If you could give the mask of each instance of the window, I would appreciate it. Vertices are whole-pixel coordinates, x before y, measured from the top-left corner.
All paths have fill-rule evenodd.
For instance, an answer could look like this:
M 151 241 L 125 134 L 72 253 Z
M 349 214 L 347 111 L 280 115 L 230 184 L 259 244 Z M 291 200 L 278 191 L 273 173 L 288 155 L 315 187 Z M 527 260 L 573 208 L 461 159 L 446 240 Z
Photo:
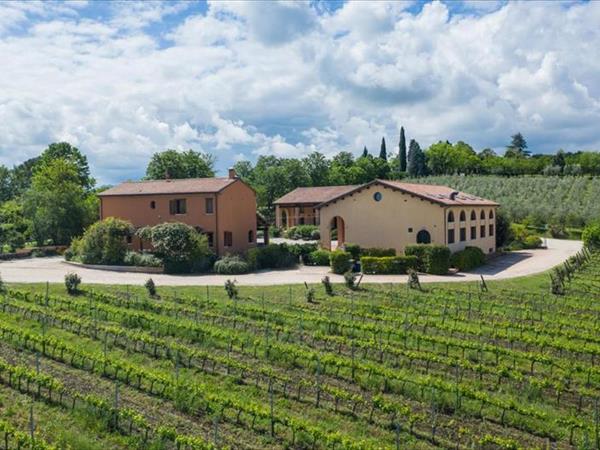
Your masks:
M 491 224 L 489 226 L 489 236 L 494 236 L 494 226 L 495 225 Z
M 417 233 L 417 237 L 416 240 L 417 244 L 427 244 L 431 243 L 431 238 L 430 233 L 426 230 L 421 230 Z
M 466 213 L 463 211 L 461 211 L 460 214 L 460 221 L 462 222 L 466 221 Z
M 489 215 L 489 219 L 493 219 L 494 218 L 494 214 L 493 210 L 490 210 Z
M 473 240 L 477 239 L 476 226 L 471 226 L 470 235 L 471 240 Z
M 212 232 L 206 232 L 205 234 L 207 238 L 209 248 L 214 246 L 214 233 Z
M 471 211 L 470 220 L 475 221 L 476 219 L 476 215 L 475 210 L 473 210 Z
M 460 228 L 460 241 L 462 242 L 466 241 L 466 228 Z
M 156 207 L 156 203 L 155 201 L 151 201 L 150 203 L 150 207 L 151 209 L 155 209 Z
M 205 201 L 205 213 L 208 214 L 213 214 L 214 212 L 214 199 L 212 198 L 206 198 Z
M 226 231 L 224 233 L 224 246 L 227 247 L 232 247 L 233 243 L 232 245 L 233 238 L 232 237 L 232 232 Z
M 485 212 L 482 210 L 480 214 L 480 218 L 481 220 L 485 220 Z
M 455 241 L 455 234 L 454 229 L 450 229 L 449 231 L 448 229 L 448 244 L 453 244 Z
M 254 234 L 253 230 L 249 230 L 248 233 L 248 241 L 249 243 L 253 243 L 254 241 Z
M 448 214 L 448 216 L 447 220 L 449 223 L 454 222 L 454 215 L 452 211 L 451 210 Z
M 409 233 L 412 233 L 413 232 L 413 228 L 411 227 L 409 227 L 408 230 Z
M 486 229 L 485 225 L 481 225 L 480 228 L 480 237 L 482 238 L 486 237 Z
M 186 208 L 186 200 L 184 199 L 176 199 L 174 200 L 170 200 L 169 204 L 170 206 L 170 214 L 173 215 L 186 214 L 187 209 Z
M 374 200 L 378 202 L 381 201 L 382 197 L 382 196 L 381 192 L 375 192 L 373 196 Z
M 305 219 L 304 217 L 300 217 L 299 222 L 300 225 L 305 225 Z

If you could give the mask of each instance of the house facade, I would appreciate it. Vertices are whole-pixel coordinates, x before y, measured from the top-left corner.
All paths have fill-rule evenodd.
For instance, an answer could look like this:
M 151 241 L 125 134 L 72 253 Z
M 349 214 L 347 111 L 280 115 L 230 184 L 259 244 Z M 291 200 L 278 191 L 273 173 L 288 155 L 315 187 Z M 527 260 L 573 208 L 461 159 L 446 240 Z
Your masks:
M 190 225 L 206 235 L 211 249 L 218 255 L 244 252 L 256 245 L 257 218 L 256 209 L 256 195 L 253 189 L 237 177 L 234 170 L 230 169 L 228 177 L 139 181 L 141 182 L 124 182 L 99 194 L 101 219 L 109 217 L 117 217 L 131 222 L 136 229 L 146 226 L 152 226 L 166 222 L 180 222 Z M 132 249 L 143 250 L 147 244 L 134 237 L 129 244 Z
M 431 243 L 447 245 L 453 253 L 469 246 L 479 247 L 485 254 L 494 253 L 496 249 L 495 240 L 497 203 L 468 194 L 443 186 L 416 184 L 385 180 L 375 180 L 363 185 L 341 187 L 338 195 L 333 195 L 314 207 L 315 212 L 318 216 L 322 247 L 330 249 L 348 242 L 367 247 L 395 248 L 398 254 L 402 253 L 407 245 L 419 243 Z M 310 198 L 312 187 L 300 192 L 296 192 L 296 200 L 301 201 L 301 194 Z M 288 204 L 287 208 L 298 208 L 300 203 Z

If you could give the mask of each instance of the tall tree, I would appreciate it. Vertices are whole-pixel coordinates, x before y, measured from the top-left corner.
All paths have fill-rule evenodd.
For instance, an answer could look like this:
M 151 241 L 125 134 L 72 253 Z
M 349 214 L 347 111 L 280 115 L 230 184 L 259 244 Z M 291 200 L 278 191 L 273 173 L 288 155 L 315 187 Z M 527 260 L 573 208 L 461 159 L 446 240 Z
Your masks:
M 0 164 L 0 203 L 8 200 L 12 198 L 11 171 L 6 167 Z
M 313 152 L 306 156 L 302 161 L 306 171 L 311 181 L 311 186 L 326 186 L 329 182 L 329 176 L 330 164 L 323 154 L 317 152 Z
M 369 155 L 368 148 L 367 150 L 366 144 L 363 149 L 362 156 L 363 157 L 368 157 Z
M 47 149 L 44 150 L 36 164 L 34 171 L 36 171 L 43 167 L 48 165 L 58 159 L 62 159 L 74 165 L 78 174 L 80 185 L 84 187 L 87 190 L 91 190 L 95 184 L 95 180 L 91 177 L 87 157 L 76 147 L 67 142 L 60 142 L 50 144 Z
M 385 139 L 383 136 L 382 138 L 380 150 L 379 158 L 385 161 L 387 161 L 387 153 Z
M 407 170 L 409 175 L 414 177 L 418 177 L 426 175 L 427 173 L 426 161 L 424 153 L 421 149 L 417 141 L 412 138 L 409 145 L 408 159 Z
M 197 152 L 191 149 L 184 152 L 180 152 L 170 149 L 165 151 L 153 154 L 146 171 L 146 179 L 170 179 L 193 178 L 201 178 L 214 176 L 214 166 L 215 160 L 212 155 L 201 152 Z
M 27 160 L 16 166 L 15 165 L 11 171 L 11 191 L 10 189 L 11 198 L 17 197 L 25 193 L 25 192 L 30 186 L 34 171 L 38 164 L 40 157 L 36 157 Z
M 530 151 L 527 150 L 527 143 L 525 139 L 522 134 L 519 132 L 511 137 L 511 143 L 506 147 L 505 157 L 512 157 L 521 158 L 526 157 L 530 155 Z
M 556 166 L 560 167 L 561 170 L 563 170 L 566 164 L 566 155 L 564 150 L 563 149 L 559 149 L 553 158 L 553 165 Z
M 399 165 L 398 165 L 400 172 L 406 172 L 407 165 L 406 142 L 405 136 L 405 132 L 402 126 L 400 131 L 399 148 L 399 152 L 398 157 L 399 161 Z

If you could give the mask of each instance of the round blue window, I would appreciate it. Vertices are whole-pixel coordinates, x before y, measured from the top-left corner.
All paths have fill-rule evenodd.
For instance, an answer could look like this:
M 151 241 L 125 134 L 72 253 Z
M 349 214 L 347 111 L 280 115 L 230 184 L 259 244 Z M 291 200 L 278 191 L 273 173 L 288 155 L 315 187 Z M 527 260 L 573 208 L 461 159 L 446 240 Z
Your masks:
M 374 200 L 378 202 L 382 199 L 382 195 L 381 192 L 375 192 L 373 196 Z

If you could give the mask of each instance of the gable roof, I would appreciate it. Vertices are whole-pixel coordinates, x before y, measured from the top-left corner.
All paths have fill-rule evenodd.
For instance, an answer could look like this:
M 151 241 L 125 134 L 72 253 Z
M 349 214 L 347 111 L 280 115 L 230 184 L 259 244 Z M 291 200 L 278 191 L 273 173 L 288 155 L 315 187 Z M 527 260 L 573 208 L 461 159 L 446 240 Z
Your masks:
M 353 189 L 331 198 L 319 204 L 316 208 L 322 208 L 333 202 L 337 201 L 371 186 L 377 184 L 423 199 L 442 206 L 500 206 L 496 202 L 462 192 L 457 191 L 447 186 L 410 183 L 406 183 L 397 181 L 376 179 L 371 182 L 353 188 Z
M 344 185 L 340 186 L 303 187 L 297 188 L 278 199 L 274 203 L 275 205 L 290 204 L 320 204 L 357 188 L 360 185 Z
M 213 178 L 198 178 L 180 179 L 158 180 L 132 181 L 124 182 L 98 194 L 100 196 L 121 196 L 144 195 L 175 194 L 210 193 L 218 193 L 231 184 L 239 180 L 238 178 L 218 177 Z

